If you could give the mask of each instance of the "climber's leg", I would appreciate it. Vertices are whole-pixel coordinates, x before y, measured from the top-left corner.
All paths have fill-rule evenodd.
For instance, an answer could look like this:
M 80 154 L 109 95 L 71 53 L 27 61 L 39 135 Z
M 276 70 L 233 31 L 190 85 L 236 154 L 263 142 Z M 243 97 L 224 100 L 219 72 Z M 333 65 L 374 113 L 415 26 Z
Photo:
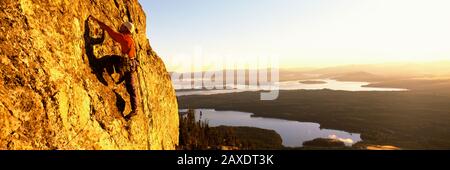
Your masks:
M 129 72 L 125 74 L 125 79 L 127 91 L 129 93 L 130 97 L 130 102 L 131 108 L 132 110 L 130 114 L 125 117 L 128 119 L 137 114 L 138 105 L 137 94 L 137 88 L 136 86 L 137 76 L 136 72 Z
M 103 69 L 107 68 L 106 69 L 109 74 L 113 74 L 114 73 L 114 69 L 118 72 L 120 73 L 121 65 L 121 56 L 117 55 L 108 55 L 106 56 L 101 57 L 103 58 L 97 59 L 97 61 L 98 65 Z

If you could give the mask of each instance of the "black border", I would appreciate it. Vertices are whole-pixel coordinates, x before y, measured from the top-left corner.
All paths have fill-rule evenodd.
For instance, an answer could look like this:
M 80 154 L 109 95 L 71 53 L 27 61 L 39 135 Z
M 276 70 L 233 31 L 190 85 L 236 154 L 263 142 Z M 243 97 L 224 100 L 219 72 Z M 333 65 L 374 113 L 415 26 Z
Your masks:
M 220 159 L 221 155 L 273 155 L 272 160 L 274 165 L 222 165 L 219 163 L 211 163 L 208 168 L 243 169 L 251 168 L 264 169 L 282 169 L 296 167 L 303 167 L 302 169 L 310 169 L 305 167 L 312 167 L 321 169 L 325 168 L 354 169 L 365 169 L 380 168 L 385 169 L 395 165 L 399 165 L 404 168 L 407 167 L 417 168 L 417 166 L 421 166 L 429 168 L 433 166 L 443 166 L 444 170 L 450 163 L 450 151 L 417 151 L 409 150 L 397 151 L 340 151 L 336 150 L 330 151 L 304 150 L 306 151 L 0 151 L 0 162 L 8 164 L 21 165 L 46 166 L 50 165 L 77 166 L 81 166 L 118 167 L 127 167 L 125 169 L 147 167 L 143 169 L 155 169 L 153 167 L 161 167 L 164 169 L 183 168 L 196 169 L 203 169 L 205 165 L 177 165 L 178 157 L 183 157 L 185 154 L 189 156 L 206 156 Z

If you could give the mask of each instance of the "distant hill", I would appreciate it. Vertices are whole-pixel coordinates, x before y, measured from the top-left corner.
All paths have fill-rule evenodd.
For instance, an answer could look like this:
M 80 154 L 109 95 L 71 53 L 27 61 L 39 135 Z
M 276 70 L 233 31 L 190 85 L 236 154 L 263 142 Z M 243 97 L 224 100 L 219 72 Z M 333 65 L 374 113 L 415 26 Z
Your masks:
M 370 84 L 365 86 L 366 87 L 382 87 L 399 88 L 403 88 L 418 91 L 416 90 L 422 91 L 426 90 L 427 91 L 434 91 L 442 93 L 449 93 L 450 91 L 450 78 L 445 78 L 441 79 L 408 79 L 394 80 L 375 83 Z
M 420 62 L 412 63 L 414 62 L 406 63 L 398 63 L 376 64 L 348 65 L 323 68 L 310 71 L 306 73 L 315 74 L 329 75 L 338 74 L 343 74 L 355 72 L 365 72 L 370 73 L 381 76 L 391 78 L 402 78 L 423 77 L 442 76 L 446 76 L 450 75 L 450 61 L 438 61 L 434 62 Z
M 426 62 L 418 63 L 420 62 L 398 63 L 374 64 L 347 65 L 321 68 L 309 68 L 305 67 L 293 68 L 285 68 L 279 69 L 279 81 L 290 81 L 314 79 L 331 78 L 346 81 L 366 81 L 370 82 L 398 80 L 404 79 L 419 78 L 450 77 L 450 61 L 437 61 L 435 62 Z M 209 71 L 207 72 L 201 72 L 191 73 L 192 77 L 195 75 L 213 75 L 214 71 Z M 236 77 L 238 72 L 248 74 L 251 70 L 233 70 Z M 224 77 L 227 71 L 222 71 Z M 175 78 L 182 73 L 176 73 Z M 257 71 L 256 69 L 251 71 Z

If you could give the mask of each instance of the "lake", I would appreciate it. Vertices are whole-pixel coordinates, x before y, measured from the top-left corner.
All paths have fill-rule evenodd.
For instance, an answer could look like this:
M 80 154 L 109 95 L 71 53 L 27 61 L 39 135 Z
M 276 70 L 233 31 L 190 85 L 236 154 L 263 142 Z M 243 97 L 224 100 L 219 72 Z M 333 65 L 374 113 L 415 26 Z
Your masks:
M 270 118 L 252 117 L 253 113 L 240 112 L 236 111 L 217 111 L 213 109 L 196 109 L 195 113 L 196 115 L 196 120 L 208 121 L 208 124 L 213 127 L 220 126 L 242 126 L 262 128 L 276 131 L 282 138 L 284 147 L 299 147 L 303 146 L 303 142 L 309 141 L 318 138 L 331 138 L 339 140 L 343 142 L 348 146 L 350 146 L 357 142 L 361 141 L 360 134 L 350 133 L 344 131 L 327 129 L 321 129 L 320 124 L 316 123 L 303 122 L 279 119 Z M 182 112 L 186 112 L 188 110 L 179 110 Z
M 371 83 L 366 82 L 352 82 L 340 81 L 329 79 L 317 79 L 312 80 L 313 81 L 323 81 L 323 84 L 310 84 L 300 83 L 300 81 L 291 81 L 279 82 L 272 86 L 263 86 L 255 87 L 257 86 L 235 85 L 227 85 L 227 87 L 235 87 L 232 89 L 224 89 L 202 90 L 185 90 L 176 92 L 177 96 L 196 95 L 210 95 L 217 94 L 232 93 L 250 91 L 257 91 L 270 89 L 277 90 L 275 89 L 282 90 L 313 90 L 328 89 L 333 90 L 356 91 L 405 91 L 408 89 L 392 88 L 363 87 Z M 202 87 L 194 87 L 200 89 Z

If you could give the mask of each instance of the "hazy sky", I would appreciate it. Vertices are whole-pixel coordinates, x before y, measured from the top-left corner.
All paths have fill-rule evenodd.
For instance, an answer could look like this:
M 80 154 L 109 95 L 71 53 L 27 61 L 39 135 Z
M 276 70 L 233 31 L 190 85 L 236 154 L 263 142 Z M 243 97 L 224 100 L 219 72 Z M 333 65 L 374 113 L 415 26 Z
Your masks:
M 279 56 L 281 67 L 319 67 L 348 64 L 371 63 L 379 63 L 405 61 L 445 60 L 450 58 L 450 1 L 446 0 L 139 0 L 147 13 L 148 35 L 155 50 L 165 61 L 170 70 L 175 70 L 177 65 L 172 62 L 182 60 L 185 56 L 193 55 L 196 48 L 201 47 L 204 56 L 212 58 L 222 55 L 238 60 L 245 56 L 267 54 Z

